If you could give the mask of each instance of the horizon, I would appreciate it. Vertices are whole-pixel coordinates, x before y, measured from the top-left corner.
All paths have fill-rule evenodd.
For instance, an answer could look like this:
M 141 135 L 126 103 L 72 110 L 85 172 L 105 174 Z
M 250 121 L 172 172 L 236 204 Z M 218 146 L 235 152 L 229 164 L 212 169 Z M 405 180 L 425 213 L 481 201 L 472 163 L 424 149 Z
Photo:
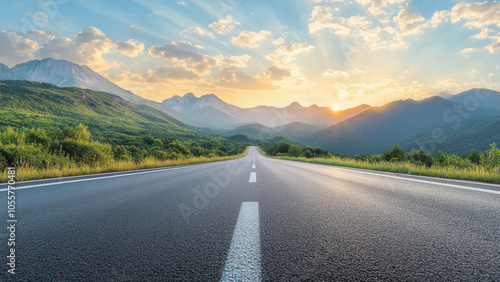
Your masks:
M 247 109 L 260 105 L 283 107 L 295 102 L 305 105 L 318 105 L 340 110 L 363 104 L 381 106 L 394 101 L 408 99 L 420 100 L 443 92 L 456 94 L 474 88 L 499 89 L 500 59 L 500 2 L 414 1 L 397 0 L 385 1 L 354 0 L 349 2 L 310 0 L 296 1 L 290 4 L 242 1 L 205 3 L 201 1 L 174 1 L 167 3 L 157 3 L 153 1 L 133 1 L 119 6 L 95 1 L 56 1 L 47 7 L 34 0 L 6 3 L 0 14 L 3 28 L 0 32 L 1 61 L 9 67 L 30 60 L 52 57 L 86 65 L 119 86 L 147 99 L 159 101 L 187 93 L 213 93 L 230 104 Z
M 168 98 L 158 102 L 162 102 L 166 100 L 171 98 L 178 97 L 182 98 L 188 94 L 192 94 L 196 98 L 200 98 L 209 95 L 213 95 L 227 103 L 234 106 L 239 107 L 243 109 L 248 109 L 260 107 L 268 107 L 283 108 L 291 106 L 294 104 L 297 104 L 302 107 L 307 108 L 313 107 L 313 106 L 330 108 L 334 111 L 343 111 L 359 107 L 365 105 L 374 108 L 379 107 L 383 107 L 393 102 L 409 100 L 418 101 L 422 101 L 434 97 L 438 97 L 446 99 L 440 95 L 444 94 L 454 96 L 462 93 L 472 91 L 477 89 L 490 90 L 496 91 L 492 89 L 482 88 L 472 88 L 467 90 L 466 90 L 455 93 L 443 92 L 436 93 L 432 95 L 420 98 L 405 98 L 393 100 L 383 104 L 379 105 L 360 104 L 345 108 L 334 107 L 330 106 L 314 104 L 305 105 L 297 101 L 292 101 L 285 105 L 280 107 L 279 106 L 259 104 L 251 107 L 242 107 L 228 102 L 222 99 L 214 93 L 196 94 L 192 92 L 188 92 L 183 94 L 176 94 Z M 75 63 L 65 59 L 55 59 L 51 57 L 36 59 L 25 62 L 19 63 L 20 64 L 27 63 L 33 61 L 53 60 L 60 61 L 65 61 L 70 63 L 75 64 Z M 78 65 L 81 66 L 90 67 L 86 65 Z M 102 75 L 97 72 L 95 73 Z M 3 64 L 1 61 L 0 64 Z M 5 65 L 10 68 L 13 68 Z

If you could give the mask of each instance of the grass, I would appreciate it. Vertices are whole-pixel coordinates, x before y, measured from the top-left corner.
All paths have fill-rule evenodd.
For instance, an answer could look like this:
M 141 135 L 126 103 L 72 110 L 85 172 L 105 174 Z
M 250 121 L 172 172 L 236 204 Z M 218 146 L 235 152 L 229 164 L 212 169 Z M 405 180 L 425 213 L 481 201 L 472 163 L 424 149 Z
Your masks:
M 148 158 L 139 163 L 136 163 L 132 161 L 119 161 L 111 162 L 105 165 L 97 166 L 82 165 L 78 166 L 52 167 L 44 169 L 39 169 L 27 166 L 28 167 L 20 167 L 16 168 L 15 181 L 37 180 L 39 179 L 63 177 L 96 174 L 110 172 L 116 172 L 134 170 L 155 168 L 184 165 L 220 161 L 239 158 L 247 154 L 249 147 L 245 151 L 239 155 L 207 158 L 209 157 L 195 157 L 183 159 L 165 160 L 157 160 L 153 158 Z M 6 170 L 1 174 L 0 183 L 4 183 L 8 181 L 8 174 Z
M 288 160 L 322 164 L 329 165 L 356 168 L 367 169 L 372 170 L 407 174 L 425 176 L 454 179 L 474 181 L 493 183 L 500 184 L 500 168 L 499 166 L 488 168 L 481 166 L 475 166 L 467 168 L 460 168 L 452 166 L 440 167 L 442 166 L 431 166 L 433 167 L 420 166 L 406 162 L 393 163 L 391 162 L 384 162 L 372 163 L 363 161 L 359 161 L 351 159 L 344 159 L 336 157 L 330 158 L 313 158 L 309 159 L 302 157 L 297 158 L 285 156 L 269 156 L 260 148 L 258 149 L 265 155 L 269 157 Z

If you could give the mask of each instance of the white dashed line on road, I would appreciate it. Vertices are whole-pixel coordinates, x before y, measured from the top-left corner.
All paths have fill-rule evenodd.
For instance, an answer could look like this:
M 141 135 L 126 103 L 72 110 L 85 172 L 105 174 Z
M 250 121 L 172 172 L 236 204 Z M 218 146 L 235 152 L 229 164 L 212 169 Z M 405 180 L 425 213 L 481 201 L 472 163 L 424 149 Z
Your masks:
M 229 251 L 224 268 L 221 281 L 262 281 L 261 272 L 260 232 L 259 219 L 259 202 L 243 202 L 240 211 L 234 232 Z
M 257 182 L 256 176 L 256 172 L 251 172 L 249 180 L 249 182 Z

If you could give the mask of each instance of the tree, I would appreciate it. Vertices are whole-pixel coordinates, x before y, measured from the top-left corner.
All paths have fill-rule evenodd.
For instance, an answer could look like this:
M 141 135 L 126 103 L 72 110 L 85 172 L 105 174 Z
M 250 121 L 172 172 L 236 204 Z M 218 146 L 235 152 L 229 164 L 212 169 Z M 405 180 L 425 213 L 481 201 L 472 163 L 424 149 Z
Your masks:
M 302 148 L 298 145 L 291 145 L 289 148 L 288 152 L 291 156 L 295 157 L 299 157 L 303 155 L 303 153 Z
M 289 151 L 291 144 L 290 144 L 285 141 L 280 141 L 274 145 L 273 144 L 273 148 L 275 145 L 276 151 L 276 153 L 287 153 Z
M 498 149 L 496 143 L 492 143 L 494 144 L 490 144 L 490 150 L 487 150 L 485 153 L 484 159 L 483 163 L 490 167 L 500 166 L 500 149 Z
M 471 149 L 471 151 L 469 153 L 468 158 L 472 163 L 479 164 L 480 160 L 480 156 L 475 149 Z
M 383 155 L 384 160 L 389 161 L 393 161 L 394 157 L 395 158 L 399 161 L 403 160 L 404 156 L 404 151 L 400 148 L 398 144 L 395 144 L 388 152 L 384 152 Z

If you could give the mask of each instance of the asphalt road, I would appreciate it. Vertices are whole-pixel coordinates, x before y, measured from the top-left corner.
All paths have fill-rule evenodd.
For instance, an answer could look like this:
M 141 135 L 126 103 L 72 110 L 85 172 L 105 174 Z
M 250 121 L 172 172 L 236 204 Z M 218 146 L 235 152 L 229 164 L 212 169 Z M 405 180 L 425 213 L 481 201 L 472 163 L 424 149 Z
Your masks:
M 8 231 L 5 227 L 0 232 L 1 268 L 0 281 L 213 281 L 239 279 L 278 281 L 396 280 L 401 281 L 500 281 L 500 186 L 495 185 L 384 173 L 273 159 L 262 156 L 254 147 L 244 158 L 222 162 L 140 171 L 17 183 L 16 228 L 16 275 L 7 275 Z M 3 215 L 7 214 L 5 185 L 0 185 L 0 199 Z M 8 226 L 5 215 L 3 226 Z

